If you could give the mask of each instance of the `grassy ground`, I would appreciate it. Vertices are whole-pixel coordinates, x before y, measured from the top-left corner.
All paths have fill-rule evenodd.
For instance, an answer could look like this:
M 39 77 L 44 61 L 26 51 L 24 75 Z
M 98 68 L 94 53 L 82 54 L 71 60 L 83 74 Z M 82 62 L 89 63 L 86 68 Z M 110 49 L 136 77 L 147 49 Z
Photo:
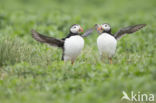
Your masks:
M 130 91 L 145 93 L 149 93 L 156 94 L 156 42 L 155 29 L 156 25 L 155 21 L 156 15 L 156 4 L 155 0 L 87 0 L 59 0 L 53 1 L 47 0 L 43 1 L 35 0 L 33 2 L 30 0 L 13 0 L 15 1 L 0 0 L 0 75 L 0 103 L 82 103 L 121 103 L 122 91 L 126 91 L 130 95 Z M 128 35 L 119 40 L 116 54 L 113 60 L 113 65 L 101 63 L 96 44 L 97 33 L 95 31 L 92 35 L 85 39 L 85 47 L 73 66 L 69 63 L 65 64 L 60 60 L 61 56 L 61 50 L 37 42 L 32 39 L 30 31 L 31 29 L 35 29 L 42 33 L 59 38 L 64 37 L 68 32 L 69 26 L 76 23 L 81 25 L 85 30 L 97 23 L 101 24 L 105 22 L 111 24 L 114 33 L 122 27 L 140 23 L 147 23 L 147 27 L 137 32 L 133 35 Z

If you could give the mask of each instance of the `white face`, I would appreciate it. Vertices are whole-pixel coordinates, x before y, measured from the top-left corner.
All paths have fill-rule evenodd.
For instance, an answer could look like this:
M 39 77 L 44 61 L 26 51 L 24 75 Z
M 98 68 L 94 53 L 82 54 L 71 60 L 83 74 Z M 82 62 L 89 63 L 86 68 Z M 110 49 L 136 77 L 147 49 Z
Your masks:
M 81 28 L 80 25 L 73 25 L 70 29 L 71 32 L 74 33 L 79 33 Z
M 104 31 L 109 31 L 111 28 L 109 24 L 102 24 L 101 26 Z

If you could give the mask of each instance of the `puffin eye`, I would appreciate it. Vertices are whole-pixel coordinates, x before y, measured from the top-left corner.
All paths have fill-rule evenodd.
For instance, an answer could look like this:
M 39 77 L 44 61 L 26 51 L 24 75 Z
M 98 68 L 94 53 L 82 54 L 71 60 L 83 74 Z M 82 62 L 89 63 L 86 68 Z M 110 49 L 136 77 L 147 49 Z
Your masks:
M 76 27 L 77 26 L 73 27 L 76 28 Z
M 104 26 L 107 27 L 107 25 Z

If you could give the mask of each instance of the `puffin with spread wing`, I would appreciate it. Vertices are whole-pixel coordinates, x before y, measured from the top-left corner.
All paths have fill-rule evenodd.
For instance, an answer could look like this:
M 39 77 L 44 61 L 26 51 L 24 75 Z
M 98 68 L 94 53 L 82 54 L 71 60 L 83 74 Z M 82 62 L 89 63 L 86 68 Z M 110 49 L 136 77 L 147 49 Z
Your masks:
M 118 40 L 123 36 L 127 34 L 129 34 L 133 33 L 146 26 L 146 24 L 140 24 L 126 27 L 121 29 L 113 35 L 111 32 L 111 26 L 109 24 L 105 23 L 101 25 L 96 24 L 96 29 L 99 34 L 100 34 L 97 39 L 97 44 L 100 55 L 102 59 L 105 57 L 107 57 L 109 60 L 110 64 L 112 64 L 112 58 L 115 53 L 117 44 L 117 40 Z
M 80 53 L 84 46 L 84 41 L 83 37 L 87 37 L 89 34 L 93 32 L 93 29 L 91 29 L 87 30 L 83 35 L 79 34 L 84 31 L 83 30 L 81 26 L 77 24 L 73 24 L 75 25 L 72 25 L 70 29 L 70 33 L 64 38 L 60 39 L 57 39 L 53 37 L 49 37 L 41 34 L 37 32 L 34 30 L 32 30 L 32 37 L 36 40 L 42 43 L 45 43 L 50 45 L 53 46 L 61 48 L 63 51 L 62 56 L 62 60 L 67 61 L 71 61 L 72 65 L 73 64 L 75 60 Z

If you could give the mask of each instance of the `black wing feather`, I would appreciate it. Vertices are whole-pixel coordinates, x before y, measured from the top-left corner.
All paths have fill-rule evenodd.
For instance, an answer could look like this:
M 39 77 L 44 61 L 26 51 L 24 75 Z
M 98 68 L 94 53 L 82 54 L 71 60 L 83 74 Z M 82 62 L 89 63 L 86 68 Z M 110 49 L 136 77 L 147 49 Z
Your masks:
M 92 33 L 97 27 L 97 23 L 96 25 L 93 25 L 95 26 L 89 29 L 83 34 L 82 33 L 82 37 L 86 37 Z
M 32 37 L 36 40 L 42 43 L 46 43 L 50 45 L 63 48 L 64 42 L 65 41 L 61 40 L 51 37 L 45 36 L 39 33 L 34 30 L 30 31 L 32 32 Z
M 91 34 L 94 30 L 92 27 L 91 29 L 88 29 L 83 35 L 82 33 L 82 37 L 86 37 Z
M 131 26 L 120 29 L 117 33 L 114 34 L 114 37 L 117 39 L 119 39 L 126 34 L 130 34 L 133 33 L 146 26 L 146 24 L 139 24 L 137 25 Z

